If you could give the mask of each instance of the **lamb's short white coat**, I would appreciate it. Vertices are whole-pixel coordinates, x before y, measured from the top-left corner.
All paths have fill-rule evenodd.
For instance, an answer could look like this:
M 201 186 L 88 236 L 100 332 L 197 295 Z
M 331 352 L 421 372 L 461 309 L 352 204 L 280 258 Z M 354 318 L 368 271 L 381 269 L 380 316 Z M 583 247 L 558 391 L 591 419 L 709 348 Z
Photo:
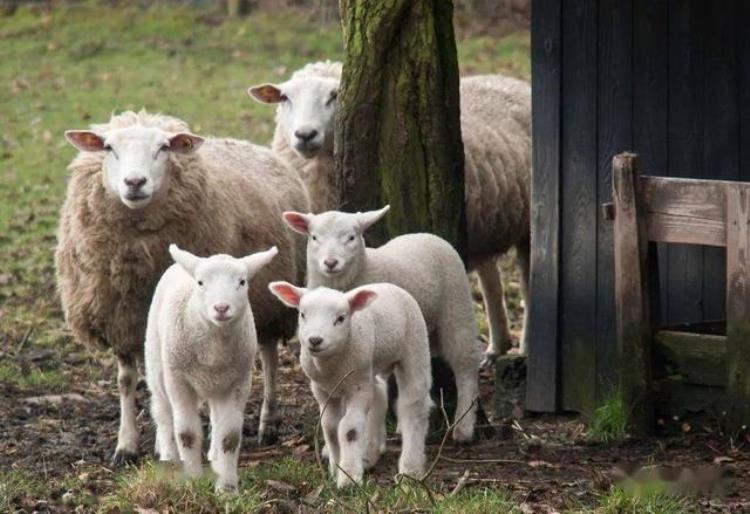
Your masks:
M 157 286 L 149 313 L 146 333 L 145 352 L 146 377 L 151 396 L 151 412 L 156 424 L 156 452 L 161 460 L 172 461 L 181 460 L 187 475 L 196 476 L 202 472 L 202 430 L 198 407 L 205 401 L 210 409 L 211 433 L 209 459 L 217 476 L 216 489 L 223 491 L 234 491 L 237 486 L 237 463 L 241 442 L 244 409 L 250 392 L 252 370 L 258 345 L 254 318 L 248 299 L 248 281 L 278 253 L 276 247 L 239 259 L 221 254 L 201 259 L 171 244 L 170 252 L 176 262 L 164 274 Z
M 448 242 L 432 234 L 420 233 L 398 236 L 379 248 L 366 248 L 363 234 L 366 229 L 387 213 L 388 206 L 380 210 L 361 213 L 345 213 L 333 210 L 318 215 L 293 212 L 284 212 L 284 219 L 291 228 L 307 236 L 307 286 L 313 288 L 322 286 L 340 290 L 344 290 L 370 283 L 389 282 L 401 287 L 414 297 L 420 307 L 433 343 L 434 354 L 443 357 L 452 369 L 455 376 L 457 391 L 456 419 L 460 419 L 453 431 L 454 440 L 468 441 L 473 438 L 476 411 L 475 400 L 478 394 L 478 375 L 481 359 L 481 353 L 470 290 L 461 258 Z
M 418 304 L 406 291 L 392 284 L 368 284 L 345 293 L 324 287 L 308 290 L 283 282 L 274 282 L 268 286 L 284 303 L 299 310 L 299 338 L 301 346 L 301 365 L 311 382 L 311 389 L 320 407 L 330 469 L 339 487 L 355 482 L 361 482 L 364 469 L 376 463 L 385 446 L 385 416 L 387 408 L 387 392 L 383 378 L 395 373 L 399 391 L 396 410 L 402 433 L 402 451 L 399 461 L 399 473 L 421 478 L 424 472 L 425 456 L 425 440 L 429 424 L 431 375 L 427 329 Z

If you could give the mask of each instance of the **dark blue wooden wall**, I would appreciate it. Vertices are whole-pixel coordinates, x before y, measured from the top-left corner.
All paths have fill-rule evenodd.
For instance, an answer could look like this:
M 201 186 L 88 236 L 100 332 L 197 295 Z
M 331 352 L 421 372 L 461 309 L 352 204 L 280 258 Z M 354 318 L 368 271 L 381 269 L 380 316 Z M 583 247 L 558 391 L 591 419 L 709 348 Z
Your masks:
M 612 226 L 602 218 L 601 203 L 611 200 L 611 157 L 627 149 L 638 153 L 646 173 L 699 178 L 750 180 L 750 2 L 741 0 L 534 0 L 532 7 L 532 65 L 534 124 L 534 171 L 532 183 L 532 265 L 530 319 L 531 324 L 527 408 L 540 411 L 569 410 L 589 413 L 617 381 L 615 336 Z M 663 322 L 672 323 L 717 319 L 724 317 L 724 249 L 680 246 L 660 247 L 661 307 Z

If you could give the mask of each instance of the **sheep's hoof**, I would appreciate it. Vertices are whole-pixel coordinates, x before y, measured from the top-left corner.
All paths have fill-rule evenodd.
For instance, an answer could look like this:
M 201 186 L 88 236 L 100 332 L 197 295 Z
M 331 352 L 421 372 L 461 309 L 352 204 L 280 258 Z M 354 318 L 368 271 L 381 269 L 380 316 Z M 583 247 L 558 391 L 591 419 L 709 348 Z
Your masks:
M 217 483 L 215 487 L 215 492 L 218 494 L 229 495 L 233 495 L 237 494 L 238 490 L 237 485 L 233 484 L 219 484 Z
M 128 450 L 122 449 L 117 449 L 114 454 L 111 460 L 112 464 L 117 467 L 120 467 L 133 464 L 138 461 L 139 456 L 136 452 L 132 452 Z
M 481 369 L 482 368 L 486 368 L 494 364 L 498 357 L 498 354 L 497 354 L 493 352 L 485 352 L 482 360 L 480 364 Z

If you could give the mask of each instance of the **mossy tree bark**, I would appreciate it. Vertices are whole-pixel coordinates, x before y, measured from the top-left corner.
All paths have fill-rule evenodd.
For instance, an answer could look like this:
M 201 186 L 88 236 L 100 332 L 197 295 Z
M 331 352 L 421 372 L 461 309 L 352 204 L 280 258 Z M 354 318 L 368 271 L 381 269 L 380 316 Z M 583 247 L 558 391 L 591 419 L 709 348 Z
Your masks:
M 381 0 L 370 2 L 355 0 L 340 0 L 346 55 L 338 104 L 336 131 L 336 166 L 344 209 L 353 211 L 371 209 L 390 203 L 391 209 L 383 224 L 369 235 L 372 243 L 378 244 L 399 234 L 422 231 L 432 232 L 451 242 L 464 257 L 466 244 L 464 193 L 463 154 L 460 126 L 458 65 L 452 20 L 453 8 L 451 0 Z

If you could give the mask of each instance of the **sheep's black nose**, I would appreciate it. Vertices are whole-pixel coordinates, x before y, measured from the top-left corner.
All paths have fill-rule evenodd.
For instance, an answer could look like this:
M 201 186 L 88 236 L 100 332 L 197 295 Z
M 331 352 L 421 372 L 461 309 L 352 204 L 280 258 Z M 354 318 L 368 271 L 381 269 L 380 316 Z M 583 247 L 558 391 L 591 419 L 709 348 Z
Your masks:
M 317 347 L 321 345 L 323 341 L 323 338 L 319 337 L 310 337 L 308 340 L 309 344 L 313 347 Z
M 311 129 L 307 130 L 297 130 L 293 133 L 296 137 L 305 142 L 307 142 L 313 139 L 317 136 L 318 132 L 316 129 Z
M 128 178 L 124 179 L 124 183 L 131 189 L 136 190 L 140 189 L 147 181 L 147 177 L 138 177 L 136 178 Z

